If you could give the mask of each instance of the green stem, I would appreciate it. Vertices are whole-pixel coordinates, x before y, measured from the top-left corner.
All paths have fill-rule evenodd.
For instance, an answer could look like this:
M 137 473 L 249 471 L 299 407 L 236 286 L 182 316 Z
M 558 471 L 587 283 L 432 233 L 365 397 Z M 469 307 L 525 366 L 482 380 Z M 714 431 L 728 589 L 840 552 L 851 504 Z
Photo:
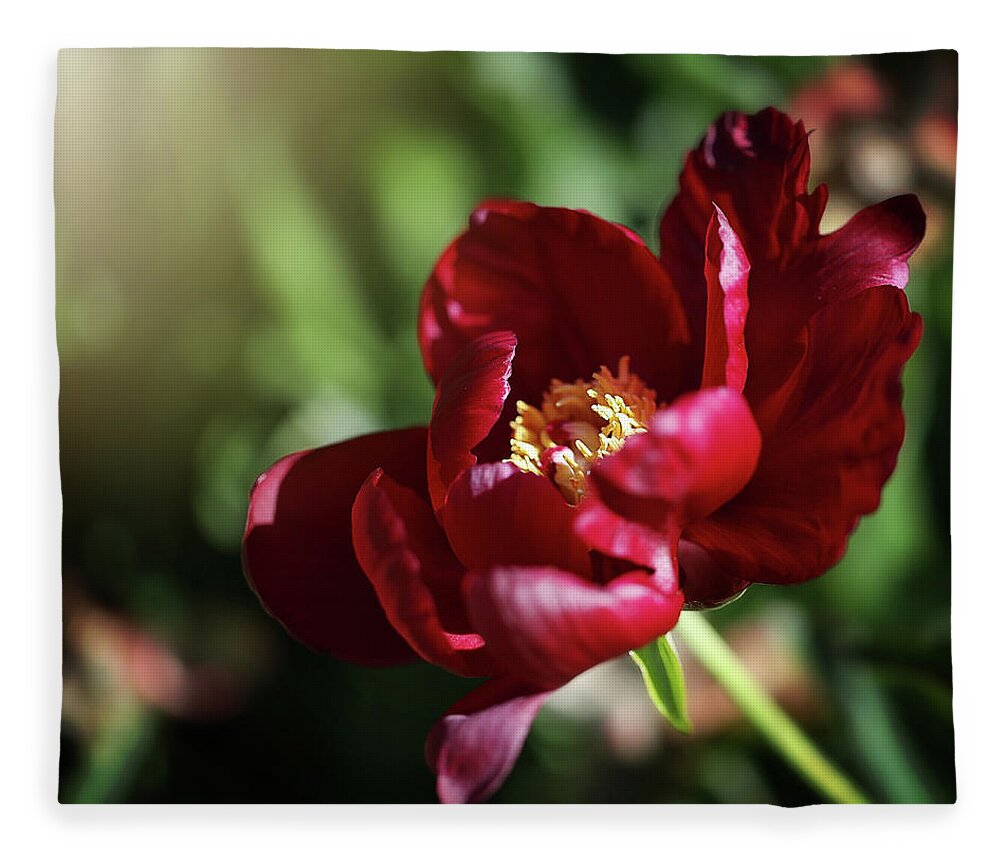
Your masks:
M 835 803 L 857 804 L 870 802 L 852 782 L 833 766 L 764 690 L 705 617 L 699 612 L 683 612 L 674 632 L 684 642 L 688 649 L 727 693 L 751 723 L 792 767 L 826 798 Z

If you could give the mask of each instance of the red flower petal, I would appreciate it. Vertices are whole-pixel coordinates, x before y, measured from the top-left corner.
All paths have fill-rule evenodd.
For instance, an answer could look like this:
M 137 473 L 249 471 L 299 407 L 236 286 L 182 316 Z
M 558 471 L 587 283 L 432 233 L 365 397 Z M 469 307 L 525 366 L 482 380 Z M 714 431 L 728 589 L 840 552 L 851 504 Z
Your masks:
M 458 557 L 468 569 L 485 568 L 501 565 L 554 565 L 589 577 L 590 565 L 587 546 L 574 534 L 573 523 L 575 511 L 548 479 L 522 472 L 513 464 L 501 462 L 475 466 L 463 473 L 453 485 L 441 517 L 451 545 Z
M 763 326 L 773 326 L 784 316 L 794 317 L 793 330 L 809 315 L 797 307 L 797 297 L 807 304 L 810 285 L 779 276 L 785 262 L 810 240 L 818 238 L 819 223 L 827 198 L 823 185 L 810 195 L 807 190 L 810 159 L 805 127 L 770 107 L 754 115 L 725 113 L 711 126 L 700 146 L 689 154 L 679 181 L 679 192 L 666 211 L 660 225 L 661 260 L 685 306 L 698 355 L 702 355 L 704 324 L 706 318 L 705 235 L 717 206 L 723 210 L 746 251 L 754 270 L 750 282 L 751 300 L 755 309 L 751 316 Z M 754 349 L 749 349 L 751 360 L 757 360 Z M 768 307 L 756 307 L 759 299 Z
M 469 228 L 444 252 L 425 288 L 420 307 L 418 334 L 427 370 L 436 382 L 466 343 L 489 331 L 510 330 L 518 336 L 518 360 L 510 383 L 516 398 L 537 403 L 554 376 L 569 381 L 588 377 L 603 364 L 613 368 L 623 354 L 633 356 L 633 370 L 666 399 L 679 391 L 679 362 L 676 353 L 689 340 L 681 306 L 656 260 L 633 233 L 587 213 L 508 201 L 489 201 L 472 214 Z
M 540 689 L 554 689 L 590 667 L 641 646 L 674 627 L 684 601 L 679 591 L 662 591 L 653 577 L 641 571 L 623 574 L 604 586 L 588 582 L 571 573 L 549 567 L 500 567 L 469 574 L 464 584 L 468 608 L 476 628 L 486 637 L 496 661 L 510 674 Z
M 521 685 L 507 678 L 489 681 L 458 702 L 434 727 L 428 735 L 425 752 L 428 763 L 437 776 L 437 790 L 440 800 L 445 803 L 479 802 L 488 799 L 499 787 L 509 774 L 521 750 L 535 716 L 549 694 L 528 691 Z
M 358 489 L 372 470 L 379 466 L 409 488 L 425 493 L 426 429 L 416 428 L 369 435 L 340 444 L 292 454 L 280 460 L 260 476 L 252 490 L 243 545 L 243 565 L 246 578 L 266 609 L 304 644 L 346 660 L 373 665 L 399 662 L 414 658 L 413 652 L 389 624 L 372 588 L 356 561 L 351 538 L 351 507 Z
M 448 489 L 459 474 L 478 461 L 472 450 L 486 438 L 497 422 L 510 390 L 508 383 L 517 340 L 510 332 L 494 332 L 479 337 L 462 348 L 444 372 L 439 383 L 429 428 L 427 459 L 429 488 L 434 508 L 439 509 L 444 503 Z M 509 438 L 509 428 L 504 424 L 502 429 Z
M 744 330 L 749 363 L 745 394 L 756 413 L 766 401 L 779 398 L 803 357 L 802 329 L 822 306 L 849 297 L 862 290 L 889 283 L 902 287 L 907 277 L 906 261 L 924 235 L 924 215 L 914 196 L 898 197 L 863 211 L 833 235 L 820 237 L 819 224 L 828 197 L 824 185 L 808 193 L 809 157 L 808 135 L 803 125 L 770 108 L 753 115 L 726 113 L 711 127 L 698 149 L 690 153 L 680 179 L 680 190 L 661 221 L 661 261 L 682 298 L 694 332 L 695 348 L 703 347 L 698 321 L 707 319 L 709 291 L 706 287 L 706 273 L 711 281 L 711 258 L 704 260 L 703 240 L 718 205 L 741 241 L 751 265 L 748 288 L 750 307 Z M 711 343 L 705 360 L 716 361 Z
M 739 238 L 720 209 L 715 206 L 708 228 L 705 249 L 704 275 L 708 286 L 705 354 L 701 386 L 705 388 L 725 385 L 742 393 L 747 378 L 748 362 L 744 339 L 744 328 L 749 308 L 748 291 L 750 264 Z
M 685 608 L 702 609 L 722 605 L 743 592 L 750 583 L 730 576 L 724 568 L 701 547 L 683 538 L 678 542 L 664 533 L 614 513 L 593 496 L 583 502 L 576 523 L 577 532 L 598 552 L 594 554 L 604 569 L 610 569 L 613 575 L 598 579 L 606 582 L 627 568 L 627 563 L 651 570 L 660 590 L 683 590 Z
M 677 556 L 677 536 L 628 518 L 612 511 L 593 492 L 580 506 L 575 523 L 576 533 L 595 551 L 596 581 L 607 583 L 622 573 L 638 567 L 648 569 L 656 579 L 656 585 L 661 591 L 672 592 L 679 588 Z
M 475 633 L 466 616 L 460 595 L 460 584 L 464 570 L 451 552 L 429 505 L 410 490 L 405 489 L 378 470 L 368 478 L 359 492 L 353 509 L 353 536 L 358 560 L 371 581 L 390 622 L 421 657 L 458 674 L 476 676 L 492 674 L 493 668 L 481 636 Z
M 646 433 L 630 437 L 620 452 L 598 461 L 589 478 L 604 505 L 619 515 L 662 531 L 676 541 L 684 526 L 709 514 L 741 490 L 753 474 L 761 448 L 761 438 L 749 407 L 741 395 L 729 387 L 700 390 L 679 398 L 667 408 L 657 412 Z
M 926 229 L 926 217 L 916 196 L 911 194 L 893 198 L 860 211 L 838 230 L 820 239 L 813 264 L 812 281 L 821 292 L 818 300 L 823 304 L 851 297 L 872 286 L 891 285 L 902 289 L 907 283 L 909 274 L 907 261 L 922 240 Z
M 900 379 L 902 368 L 919 341 L 922 325 L 919 315 L 910 313 L 905 295 L 894 287 L 875 287 L 820 311 L 808 325 L 809 347 L 799 375 L 799 382 L 765 442 L 756 474 L 741 493 L 707 519 L 688 528 L 684 537 L 706 549 L 731 576 L 758 582 L 793 583 L 820 575 L 838 560 L 859 517 L 877 508 L 882 486 L 892 472 L 904 435 Z
M 704 549 L 688 540 L 681 538 L 678 549 L 678 558 L 680 569 L 680 582 L 685 596 L 685 609 L 703 609 L 716 607 L 725 604 L 740 594 L 750 585 L 749 581 L 734 578 Z

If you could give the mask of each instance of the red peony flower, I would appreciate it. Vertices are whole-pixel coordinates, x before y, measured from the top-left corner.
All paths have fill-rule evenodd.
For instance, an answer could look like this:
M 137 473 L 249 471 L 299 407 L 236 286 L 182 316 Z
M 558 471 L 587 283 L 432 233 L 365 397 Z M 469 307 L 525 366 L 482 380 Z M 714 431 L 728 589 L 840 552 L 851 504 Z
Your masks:
M 252 492 L 244 545 L 244 571 L 263 604 L 304 644 L 370 666 L 422 658 L 458 674 L 490 678 L 446 713 L 429 735 L 427 753 L 442 801 L 481 801 L 504 780 L 547 693 L 596 664 L 643 645 L 674 627 L 682 607 L 719 605 L 753 583 L 790 584 L 820 575 L 839 559 L 859 516 L 874 510 L 904 438 L 899 374 L 920 338 L 921 322 L 903 295 L 909 258 L 924 234 L 924 215 L 915 196 L 898 197 L 864 210 L 832 235 L 819 235 L 827 188 L 808 192 L 809 146 L 804 126 L 770 108 L 754 115 L 722 115 L 685 163 L 678 196 L 663 215 L 659 261 L 633 232 L 585 212 L 490 200 L 473 213 L 469 228 L 446 249 L 426 285 L 419 310 L 418 335 L 427 371 L 438 389 L 429 427 L 381 433 L 286 457 L 262 474 Z

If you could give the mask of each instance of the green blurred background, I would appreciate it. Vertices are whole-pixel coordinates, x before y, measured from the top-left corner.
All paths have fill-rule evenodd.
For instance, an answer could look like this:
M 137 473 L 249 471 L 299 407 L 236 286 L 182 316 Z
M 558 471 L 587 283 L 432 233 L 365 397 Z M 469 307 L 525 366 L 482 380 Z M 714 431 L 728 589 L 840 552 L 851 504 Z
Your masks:
M 813 127 L 814 179 L 832 187 L 825 230 L 837 227 L 858 208 L 897 193 L 918 192 L 929 216 L 928 237 L 911 262 L 910 302 L 926 319 L 925 336 L 905 375 L 908 440 L 879 512 L 862 522 L 841 565 L 818 581 L 790 589 L 759 586 L 711 617 L 764 682 L 823 748 L 879 802 L 952 801 L 955 794 L 950 676 L 949 407 L 952 230 L 958 55 L 940 52 L 848 58 L 429 53 L 281 50 L 69 50 L 60 54 L 56 121 L 57 327 L 61 366 L 65 676 L 60 798 L 63 802 L 434 801 L 433 780 L 421 756 L 425 733 L 444 709 L 474 684 L 427 665 L 368 671 L 310 653 L 262 611 L 242 577 L 239 553 L 248 489 L 258 473 L 282 454 L 380 429 L 426 423 L 433 396 L 416 347 L 414 320 L 419 291 L 437 256 L 484 196 L 508 196 L 591 211 L 636 229 L 654 246 L 658 215 L 673 194 L 683 158 L 719 112 L 777 105 Z M 662 724 L 628 659 L 603 666 L 573 682 L 543 710 L 511 777 L 495 799 L 510 802 L 817 802 L 817 796 L 743 724 L 716 687 L 688 662 L 694 736 L 684 739 Z

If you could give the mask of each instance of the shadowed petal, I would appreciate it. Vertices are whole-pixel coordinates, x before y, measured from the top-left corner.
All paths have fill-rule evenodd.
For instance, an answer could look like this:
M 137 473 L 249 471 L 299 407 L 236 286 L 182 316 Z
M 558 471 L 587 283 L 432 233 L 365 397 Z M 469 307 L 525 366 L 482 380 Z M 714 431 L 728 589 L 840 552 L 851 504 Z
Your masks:
M 461 675 L 480 676 L 492 674 L 493 666 L 485 649 L 483 638 L 473 631 L 465 612 L 460 593 L 460 584 L 464 570 L 451 552 L 429 505 L 410 490 L 405 489 L 377 470 L 368 479 L 359 492 L 353 510 L 354 545 L 359 562 L 371 581 L 390 622 L 421 657 Z
M 673 591 L 679 588 L 677 556 L 677 528 L 670 533 L 618 514 L 607 505 L 593 492 L 580 505 L 575 524 L 575 530 L 582 540 L 597 553 L 600 574 L 612 561 L 611 576 L 600 576 L 599 581 L 607 582 L 631 568 L 647 568 L 657 578 L 657 587 L 664 591 Z
M 447 712 L 429 733 L 425 748 L 428 763 L 437 776 L 437 790 L 440 800 L 445 803 L 471 803 L 485 801 L 497 790 L 509 774 L 520 753 L 535 716 L 549 694 L 532 691 L 509 679 L 490 680 L 461 700 Z
M 434 508 L 439 509 L 444 503 L 448 489 L 459 474 L 478 461 L 472 450 L 486 438 L 498 420 L 510 390 L 509 382 L 516 343 L 516 337 L 509 332 L 494 332 L 477 338 L 461 349 L 444 372 L 439 383 L 429 428 L 427 459 L 429 488 Z M 509 432 L 505 424 L 504 433 Z
M 426 494 L 426 429 L 415 428 L 370 435 L 339 444 L 293 454 L 279 460 L 260 476 L 252 489 L 242 553 L 245 576 L 267 611 L 276 617 L 294 637 L 310 647 L 353 662 L 375 665 L 412 660 L 414 653 L 388 622 L 369 581 L 356 562 L 351 536 L 351 510 L 357 491 L 374 468 L 381 467 L 403 485 Z
M 685 598 L 685 609 L 701 609 L 712 608 L 723 605 L 743 593 L 749 585 L 748 581 L 734 578 L 708 553 L 704 549 L 688 540 L 681 538 L 678 549 L 678 558 L 680 569 L 680 580 Z

